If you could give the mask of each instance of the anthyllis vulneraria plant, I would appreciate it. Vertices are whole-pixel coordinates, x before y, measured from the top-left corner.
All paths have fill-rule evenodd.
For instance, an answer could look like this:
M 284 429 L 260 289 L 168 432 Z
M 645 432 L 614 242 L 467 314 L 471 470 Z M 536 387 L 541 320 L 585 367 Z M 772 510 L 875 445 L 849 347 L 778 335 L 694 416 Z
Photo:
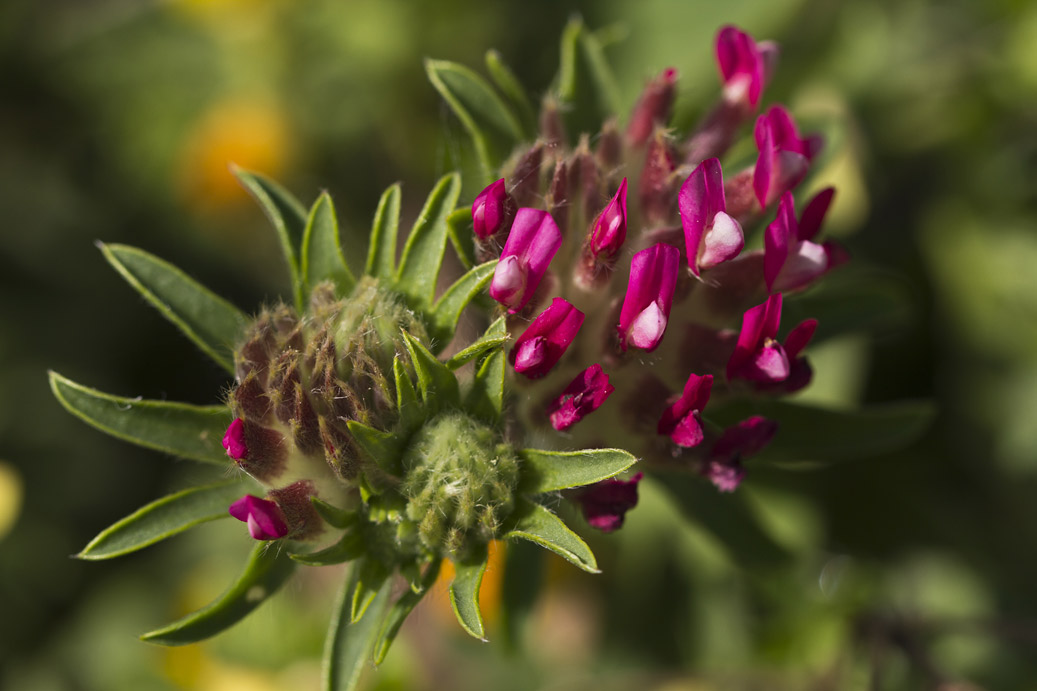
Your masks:
M 462 628 L 484 639 L 478 594 L 492 540 L 529 540 L 594 573 L 598 568 L 588 545 L 555 514 L 560 500 L 574 501 L 591 527 L 608 532 L 620 528 L 644 474 L 667 474 L 665 485 L 685 510 L 723 538 L 749 541 L 755 562 L 781 559 L 734 493 L 747 472 L 743 461 L 814 462 L 873 454 L 909 440 L 925 423 L 925 407 L 907 406 L 846 413 L 775 400 L 809 385 L 812 374 L 805 352 L 813 337 L 825 336 L 812 314 L 837 311 L 848 293 L 806 290 L 847 258 L 838 244 L 816 241 L 834 192 L 827 188 L 798 206 L 793 194 L 823 150 L 820 136 L 802 135 L 785 107 L 772 104 L 753 122 L 776 64 L 777 47 L 725 26 L 715 40 L 723 91 L 698 128 L 684 137 L 667 128 L 679 78 L 671 68 L 650 81 L 623 128 L 616 117 L 615 90 L 598 37 L 574 20 L 563 34 L 561 68 L 536 117 L 525 92 L 495 52 L 486 57 L 492 84 L 467 68 L 441 60 L 426 63 L 429 77 L 471 137 L 485 188 L 460 208 L 461 176 L 452 172 L 436 184 L 396 258 L 401 192 L 393 185 L 378 203 L 364 268 L 344 254 L 332 201 L 325 192 L 307 212 L 287 191 L 257 174 L 237 171 L 278 232 L 292 279 L 292 298 L 249 317 L 166 262 L 131 246 L 101 245 L 105 257 L 135 289 L 235 378 L 223 405 L 202 406 L 110 396 L 51 373 L 53 393 L 68 410 L 105 432 L 144 446 L 242 471 L 243 478 L 186 490 L 152 503 L 104 531 L 78 556 L 100 560 L 134 551 L 200 523 L 228 515 L 243 521 L 257 544 L 241 579 L 213 604 L 142 638 L 170 646 L 204 639 L 234 624 L 276 591 L 298 564 L 314 566 L 353 562 L 325 644 L 325 685 L 331 689 L 353 689 L 366 660 L 383 660 L 403 621 L 436 579 L 445 559 L 455 567 L 449 596 Z M 756 142 L 757 158 L 723 170 L 720 160 L 747 128 Z M 447 245 L 452 245 L 467 271 L 436 297 Z M 466 308 L 471 321 L 483 320 L 484 333 L 471 343 L 457 343 L 456 329 Z M 763 249 L 743 250 L 750 232 L 763 224 Z M 782 327 L 782 309 L 806 316 L 790 329 Z M 875 300 L 865 299 L 864 321 L 874 318 Z M 641 472 L 620 478 L 639 459 Z

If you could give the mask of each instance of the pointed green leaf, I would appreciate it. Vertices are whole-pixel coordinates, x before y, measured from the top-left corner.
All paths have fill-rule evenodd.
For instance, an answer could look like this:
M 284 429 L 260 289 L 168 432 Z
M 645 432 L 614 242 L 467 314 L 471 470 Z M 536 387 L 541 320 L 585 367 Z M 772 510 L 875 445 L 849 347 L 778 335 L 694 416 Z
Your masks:
M 566 526 L 560 518 L 542 506 L 521 497 L 516 501 L 516 507 L 512 515 L 508 520 L 508 528 L 504 535 L 505 539 L 521 538 L 534 542 L 558 554 L 584 570 L 593 573 L 599 572 L 593 553 L 583 540 Z
M 139 249 L 123 245 L 97 243 L 106 259 L 143 297 L 208 355 L 230 373 L 234 373 L 233 353 L 235 345 L 243 335 L 249 320 L 246 315 L 228 302 L 216 295 L 171 264 Z
M 115 523 L 95 537 L 76 557 L 87 560 L 98 560 L 116 557 L 133 552 L 180 533 L 199 524 L 221 518 L 229 517 L 228 508 L 232 502 L 248 491 L 248 485 L 236 480 L 181 491 L 153 502 Z
M 398 182 L 385 190 L 380 199 L 373 222 L 365 271 L 367 275 L 390 280 L 394 279 L 396 272 L 396 247 L 398 234 L 401 199 L 401 189 Z
M 289 271 L 295 306 L 301 313 L 303 306 L 303 280 L 300 272 L 299 255 L 307 222 L 307 214 L 304 206 L 290 193 L 278 184 L 263 176 L 237 167 L 232 167 L 232 171 L 241 183 L 259 204 L 277 233 Z
M 791 554 L 772 537 L 740 492 L 720 493 L 711 483 L 696 475 L 669 472 L 659 477 L 660 486 L 672 496 L 676 505 L 685 516 L 716 536 L 719 542 L 737 564 L 750 571 L 775 569 L 788 566 L 791 562 Z
M 329 194 L 325 191 L 320 196 L 311 209 L 302 242 L 301 271 L 306 284 L 307 295 L 319 283 L 330 280 L 336 284 L 336 295 L 343 295 L 349 292 L 356 283 L 342 252 L 338 223 L 333 203 Z
M 277 591 L 294 571 L 295 565 L 278 545 L 262 543 L 255 546 L 245 570 L 235 584 L 213 603 L 165 627 L 142 635 L 141 640 L 164 645 L 180 645 L 197 642 L 218 634 L 241 620 Z
M 418 390 L 425 404 L 426 408 L 439 409 L 445 404 L 459 405 L 460 400 L 459 391 L 456 378 L 451 370 L 442 363 L 417 340 L 404 330 L 405 344 L 411 356 L 412 363 L 418 378 Z
M 406 365 L 398 354 L 394 359 L 393 367 L 397 396 L 397 405 L 403 429 L 409 432 L 414 430 L 424 420 L 424 414 L 415 389 L 408 372 Z
M 310 500 L 316 510 L 323 520 L 333 527 L 339 529 L 345 529 L 351 526 L 356 522 L 358 517 L 356 512 L 338 508 L 331 504 L 322 500 L 315 496 L 311 496 Z
M 418 590 L 408 589 L 390 609 L 385 618 L 377 641 L 374 647 L 373 657 L 376 665 L 381 665 L 392 643 L 397 636 L 402 625 L 412 610 L 417 606 L 434 583 L 440 571 L 442 560 L 436 560 L 427 567 Z
M 455 209 L 447 218 L 447 225 L 448 235 L 461 263 L 466 270 L 470 270 L 475 264 L 474 230 L 473 228 L 471 208 L 466 206 Z
M 473 380 L 464 402 L 464 409 L 470 413 L 492 424 L 497 423 L 500 419 L 503 407 L 503 399 L 505 360 L 503 350 L 498 350 L 490 354 L 483 362 Z
M 452 62 L 428 59 L 425 63 L 426 71 L 432 84 L 451 108 L 471 137 L 483 170 L 484 184 L 488 184 L 499 167 L 511 153 L 513 147 L 523 139 L 522 126 L 511 110 L 483 78 L 468 68 Z
M 558 80 L 558 96 L 568 132 L 573 138 L 584 132 L 591 133 L 598 132 L 604 120 L 619 110 L 619 90 L 604 57 L 602 47 L 597 37 L 585 27 L 581 19 L 575 17 L 564 29 L 561 42 L 560 69 Z
M 497 264 L 497 260 L 492 260 L 471 269 L 446 290 L 432 308 L 432 321 L 433 341 L 441 343 L 445 347 L 453 337 L 462 311 L 486 286 L 490 282 Z
M 479 554 L 475 555 L 461 563 L 455 563 L 455 576 L 449 590 L 452 607 L 458 621 L 464 630 L 474 637 L 482 641 L 486 640 L 482 617 L 479 606 L 479 591 L 487 565 L 488 555 L 484 546 Z
M 534 449 L 523 449 L 518 452 L 523 461 L 521 469 L 520 491 L 535 494 L 592 484 L 614 476 L 632 466 L 638 460 L 631 453 L 618 449 L 587 449 L 579 451 L 562 452 Z
M 837 410 L 784 401 L 761 401 L 749 411 L 748 406 L 733 406 L 722 411 L 722 418 L 743 419 L 750 414 L 759 414 L 778 422 L 779 430 L 773 441 L 747 463 L 767 462 L 806 468 L 876 457 L 906 447 L 924 434 L 934 419 L 935 409 L 932 403 L 923 401 L 906 401 L 873 406 L 854 411 Z
M 390 583 L 389 579 L 390 573 L 377 561 L 372 558 L 357 562 L 357 577 L 356 586 L 352 596 L 351 613 L 350 617 L 351 623 L 355 624 L 363 618 L 365 613 L 383 588 Z
M 181 457 L 227 466 L 231 463 L 219 443 L 233 418 L 226 406 L 195 406 L 183 403 L 127 398 L 110 395 L 78 384 L 52 371 L 49 375 L 51 388 L 55 396 L 65 409 L 97 429 L 122 440 Z
M 314 552 L 302 554 L 290 554 L 291 558 L 300 563 L 310 566 L 322 566 L 336 564 L 354 560 L 364 553 L 365 547 L 362 537 L 358 532 L 348 531 L 338 542 L 324 549 Z
M 357 623 L 350 623 L 353 598 L 359 580 L 360 564 L 355 562 L 350 570 L 349 577 L 343 585 L 330 625 L 324 648 L 322 670 L 322 690 L 327 691 L 355 691 L 364 668 L 369 659 L 382 623 L 391 588 L 391 581 L 387 580 L 376 594 L 370 607 L 372 613 Z
M 403 251 L 395 283 L 398 290 L 407 296 L 421 309 L 432 305 L 438 275 L 443 261 L 447 237 L 447 218 L 455 208 L 460 191 L 460 176 L 455 172 L 443 177 L 429 195 L 424 206 L 409 235 Z
M 378 466 L 391 475 L 397 475 L 401 474 L 400 457 L 403 450 L 403 440 L 390 432 L 384 432 L 371 427 L 357 421 L 348 421 L 347 425 L 350 432 L 356 441 Z
M 820 323 L 811 344 L 815 345 L 829 338 L 848 333 L 868 331 L 895 331 L 907 324 L 916 310 L 916 302 L 904 282 L 889 274 L 873 270 L 856 270 L 852 267 L 841 267 L 816 288 L 799 295 L 790 297 L 783 305 L 785 324 L 796 324 L 807 318 L 815 318 Z
M 496 325 L 505 323 L 505 317 L 500 317 L 490 328 L 486 333 L 467 347 L 455 354 L 446 364 L 449 369 L 455 370 L 470 361 L 485 355 L 490 351 L 503 345 L 510 339 L 505 328 L 501 334 Z
M 533 140 L 536 135 L 536 115 L 525 89 L 509 67 L 504 63 L 499 51 L 491 50 L 485 54 L 485 62 L 490 78 L 507 98 L 516 111 L 522 130 L 522 140 Z

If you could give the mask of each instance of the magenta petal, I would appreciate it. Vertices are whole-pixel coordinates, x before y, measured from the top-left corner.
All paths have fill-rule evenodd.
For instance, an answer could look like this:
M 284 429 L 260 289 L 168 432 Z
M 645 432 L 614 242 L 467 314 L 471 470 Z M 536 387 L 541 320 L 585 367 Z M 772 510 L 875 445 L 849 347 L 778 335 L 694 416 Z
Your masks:
M 804 240 L 796 245 L 793 252 L 789 255 L 773 286 L 773 290 L 782 291 L 790 291 L 804 288 L 826 272 L 829 268 L 829 255 L 824 246 Z
M 617 254 L 626 238 L 627 228 L 627 179 L 624 177 L 615 195 L 595 222 L 592 232 L 590 244 L 592 253 L 596 256 L 602 254 L 611 257 Z
M 765 232 L 765 243 L 764 276 L 769 291 L 774 291 L 774 284 L 787 260 L 790 250 L 790 246 L 796 242 L 797 228 L 793 205 L 793 199 L 791 193 L 786 192 L 781 198 L 775 220 L 769 224 Z
M 562 298 L 554 298 L 550 306 L 536 318 L 517 340 L 510 354 L 511 361 L 516 371 L 530 378 L 538 378 L 548 373 L 556 364 L 577 334 L 584 320 L 584 314 Z
M 787 379 L 790 373 L 790 363 L 783 347 L 778 342 L 774 341 L 757 350 L 750 361 L 741 373 L 743 377 L 752 381 L 767 383 L 781 382 Z
M 546 211 L 522 207 L 517 212 L 489 289 L 490 296 L 507 306 L 512 313 L 521 310 L 532 296 L 544 275 L 552 259 L 562 243 L 562 235 L 552 217 Z
M 228 510 L 231 516 L 239 520 L 247 523 L 250 534 L 255 540 L 271 540 L 278 539 L 287 535 L 288 531 L 283 514 L 275 502 L 263 499 L 250 495 L 246 495 L 230 505 Z
M 703 269 L 711 268 L 736 257 L 744 247 L 744 238 L 741 227 L 736 220 L 724 212 L 718 212 L 713 220 L 712 226 L 706 233 L 703 239 L 701 253 L 698 260 L 699 266 Z
M 740 461 L 736 458 L 728 460 L 711 460 L 706 462 L 703 473 L 718 490 L 726 493 L 733 492 L 741 483 L 746 475 L 745 470 Z
M 731 379 L 746 375 L 746 371 L 755 372 L 756 368 L 752 363 L 766 346 L 776 338 L 781 316 L 782 295 L 778 293 L 770 296 L 764 303 L 751 308 L 744 313 L 742 326 L 736 345 L 727 365 L 727 377 Z M 763 365 L 773 365 L 772 355 L 763 355 Z
M 624 351 L 630 345 L 650 351 L 657 347 L 663 335 L 670 312 L 679 270 L 680 252 L 676 247 L 663 243 L 658 243 L 634 255 L 631 262 L 630 280 L 621 310 L 619 327 L 621 346 Z
M 833 187 L 828 187 L 814 196 L 804 209 L 799 220 L 799 227 L 798 238 L 803 241 L 812 240 L 818 233 L 836 191 Z
M 599 408 L 615 389 L 610 383 L 608 375 L 604 372 L 599 364 L 594 364 L 579 374 L 549 406 L 547 410 L 551 424 L 558 431 L 566 430 L 592 412 Z
M 743 101 L 754 110 L 759 103 L 764 84 L 769 71 L 768 61 L 772 61 L 773 55 L 762 56 L 755 41 L 747 34 L 732 26 L 726 26 L 721 29 L 717 36 L 715 44 L 717 61 L 725 87 L 725 99 L 738 102 Z
M 722 459 L 745 458 L 756 454 L 770 443 L 777 431 L 778 426 L 776 422 L 761 416 L 753 416 L 725 429 L 721 437 L 717 440 L 711 452 L 711 459 Z
M 795 327 L 787 336 L 784 343 L 784 349 L 789 360 L 795 360 L 812 339 L 818 324 L 818 320 L 814 319 L 807 319 Z
M 701 162 L 692 172 L 682 185 L 678 195 L 678 206 L 686 243 L 687 260 L 690 268 L 695 275 L 699 275 L 698 261 L 701 254 L 703 239 L 708 229 L 713 226 L 714 220 L 718 213 L 726 211 L 722 169 L 718 158 L 712 158 Z
M 702 440 L 704 435 L 698 415 L 705 407 L 710 398 L 713 381 L 712 375 L 700 376 L 692 373 L 685 384 L 682 394 L 662 415 L 657 426 L 658 434 L 670 436 L 673 441 L 679 445 L 688 448 L 698 445 Z
M 229 457 L 235 460 L 242 460 L 246 458 L 248 454 L 247 446 L 244 440 L 244 421 L 240 418 L 236 418 L 230 424 L 222 440 L 222 445 Z
M 474 199 L 472 206 L 473 230 L 476 235 L 483 239 L 488 239 L 497 233 L 505 219 L 505 206 L 508 197 L 503 177 L 488 186 Z
M 643 477 L 643 473 L 638 473 L 629 480 L 608 479 L 597 483 L 582 491 L 577 498 L 580 504 L 585 518 L 592 527 L 608 533 L 622 527 L 626 512 L 635 507 L 638 501 L 637 486 Z

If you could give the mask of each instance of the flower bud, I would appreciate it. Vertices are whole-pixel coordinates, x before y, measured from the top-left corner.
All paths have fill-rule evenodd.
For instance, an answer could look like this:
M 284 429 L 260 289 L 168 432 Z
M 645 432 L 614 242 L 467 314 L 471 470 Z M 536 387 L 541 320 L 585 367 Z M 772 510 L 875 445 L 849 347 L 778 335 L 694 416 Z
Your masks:
M 620 315 L 619 325 L 620 347 L 625 352 L 630 345 L 650 352 L 657 347 L 663 336 L 667 325 L 678 275 L 680 254 L 678 248 L 662 243 L 658 243 L 634 255 L 631 262 L 630 278 Z
M 230 505 L 228 511 L 232 517 L 247 523 L 251 538 L 258 540 L 274 540 L 279 539 L 287 535 L 289 531 L 283 515 L 276 502 L 262 499 L 251 495 L 245 495 Z
M 626 141 L 629 146 L 638 147 L 644 144 L 655 129 L 660 126 L 665 127 L 669 120 L 674 99 L 677 74 L 676 68 L 666 68 L 658 77 L 648 82 L 633 110 L 626 134 Z
M 552 427 L 559 431 L 565 431 L 602 405 L 615 389 L 609 382 L 609 378 L 599 364 L 593 364 L 574 378 L 558 397 L 549 404 L 547 411 Z
M 509 229 L 516 210 L 514 201 L 505 189 L 504 177 L 488 186 L 477 195 L 472 205 L 473 231 L 480 240 L 488 240 L 498 235 L 505 237 Z
M 517 340 L 510 354 L 510 360 L 517 372 L 531 379 L 541 377 L 547 374 L 559 360 L 575 337 L 584 321 L 584 314 L 562 298 L 554 298 L 551 304 L 544 312 L 537 316 L 526 330 Z

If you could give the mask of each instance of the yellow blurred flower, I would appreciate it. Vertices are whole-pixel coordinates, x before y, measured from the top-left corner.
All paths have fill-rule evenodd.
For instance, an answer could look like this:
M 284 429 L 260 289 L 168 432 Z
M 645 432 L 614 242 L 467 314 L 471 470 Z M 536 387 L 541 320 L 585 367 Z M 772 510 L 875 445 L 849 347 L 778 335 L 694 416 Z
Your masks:
M 21 510 L 23 491 L 22 478 L 10 464 L 0 461 L 0 540 L 11 530 Z

